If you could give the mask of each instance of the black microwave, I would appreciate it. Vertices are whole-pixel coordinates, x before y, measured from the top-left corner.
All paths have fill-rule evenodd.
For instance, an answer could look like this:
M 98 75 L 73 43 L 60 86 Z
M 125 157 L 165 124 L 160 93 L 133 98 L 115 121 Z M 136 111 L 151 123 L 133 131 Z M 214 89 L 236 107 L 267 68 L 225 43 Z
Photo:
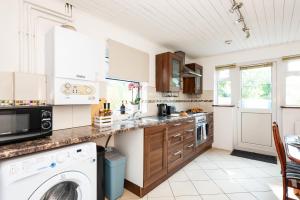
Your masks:
M 53 135 L 52 134 L 52 106 L 17 106 L 15 107 L 0 107 L 0 145 L 34 139 Z

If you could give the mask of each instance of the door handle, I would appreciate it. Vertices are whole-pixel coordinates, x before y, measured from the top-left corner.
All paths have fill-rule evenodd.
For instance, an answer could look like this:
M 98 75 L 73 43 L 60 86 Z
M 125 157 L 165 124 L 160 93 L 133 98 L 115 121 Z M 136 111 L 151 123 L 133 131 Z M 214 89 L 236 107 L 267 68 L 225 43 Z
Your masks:
M 174 135 L 173 138 L 176 138 L 181 136 L 180 132 L 179 134 Z
M 180 124 L 182 123 L 178 123 L 173 125 L 174 127 L 182 125 Z
M 193 129 L 188 129 L 190 130 L 186 130 L 186 132 L 193 132 L 195 130 Z
M 187 146 L 187 148 L 191 148 L 195 145 L 194 144 L 190 144 L 192 145 Z
M 183 152 L 181 151 L 178 151 L 172 155 L 176 156 L 179 155 Z

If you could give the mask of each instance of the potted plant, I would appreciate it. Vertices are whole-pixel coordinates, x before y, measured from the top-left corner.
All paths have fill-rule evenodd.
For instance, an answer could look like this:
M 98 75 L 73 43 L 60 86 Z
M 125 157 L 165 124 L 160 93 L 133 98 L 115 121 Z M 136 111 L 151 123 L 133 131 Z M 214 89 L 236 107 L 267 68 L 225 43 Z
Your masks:
M 130 100 L 131 108 L 132 112 L 134 112 L 138 110 L 139 109 L 139 105 L 141 100 L 139 93 L 140 94 L 141 85 L 139 83 L 135 82 L 132 82 L 128 84 L 128 88 L 131 92 L 131 102 Z

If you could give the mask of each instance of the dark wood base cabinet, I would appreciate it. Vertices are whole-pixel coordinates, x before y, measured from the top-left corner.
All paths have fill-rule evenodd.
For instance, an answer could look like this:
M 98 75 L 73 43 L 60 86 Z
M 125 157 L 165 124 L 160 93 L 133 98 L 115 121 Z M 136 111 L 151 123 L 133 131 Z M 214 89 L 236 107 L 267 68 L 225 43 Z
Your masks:
M 125 188 L 132 192 L 140 197 L 142 197 L 152 190 L 179 170 L 201 154 L 202 153 L 212 147 L 213 139 L 212 135 L 203 143 L 196 147 L 195 144 L 195 124 L 194 120 L 188 120 L 164 125 L 155 126 L 144 129 L 144 188 L 140 187 L 125 179 Z M 210 128 L 214 128 L 211 123 Z

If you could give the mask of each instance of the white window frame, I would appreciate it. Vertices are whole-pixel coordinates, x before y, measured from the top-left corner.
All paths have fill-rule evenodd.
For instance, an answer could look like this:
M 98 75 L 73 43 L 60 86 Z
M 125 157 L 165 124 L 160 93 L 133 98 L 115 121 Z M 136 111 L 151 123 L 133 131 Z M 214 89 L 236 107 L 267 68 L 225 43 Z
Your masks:
M 231 68 L 217 69 L 215 69 L 214 86 L 215 90 L 214 91 L 214 104 L 216 105 L 220 105 L 229 106 L 234 104 L 234 89 L 233 85 L 234 81 L 234 75 L 236 68 L 232 67 Z M 230 102 L 227 104 L 220 104 L 218 101 L 218 80 L 223 80 L 232 82 L 231 83 L 231 91 Z M 218 79 L 218 75 L 220 71 L 224 71 L 222 70 L 229 70 L 229 77 L 224 79 Z
M 282 82 L 283 82 L 283 97 L 282 101 L 284 104 L 284 106 L 299 107 L 300 107 L 300 103 L 299 105 L 295 105 L 287 104 L 286 99 L 286 78 L 290 76 L 299 76 L 300 79 L 300 71 L 288 71 L 288 65 L 289 61 L 295 60 L 299 60 L 300 63 L 300 58 L 299 58 L 297 59 L 284 60 L 282 63 L 284 70 L 284 74 Z

